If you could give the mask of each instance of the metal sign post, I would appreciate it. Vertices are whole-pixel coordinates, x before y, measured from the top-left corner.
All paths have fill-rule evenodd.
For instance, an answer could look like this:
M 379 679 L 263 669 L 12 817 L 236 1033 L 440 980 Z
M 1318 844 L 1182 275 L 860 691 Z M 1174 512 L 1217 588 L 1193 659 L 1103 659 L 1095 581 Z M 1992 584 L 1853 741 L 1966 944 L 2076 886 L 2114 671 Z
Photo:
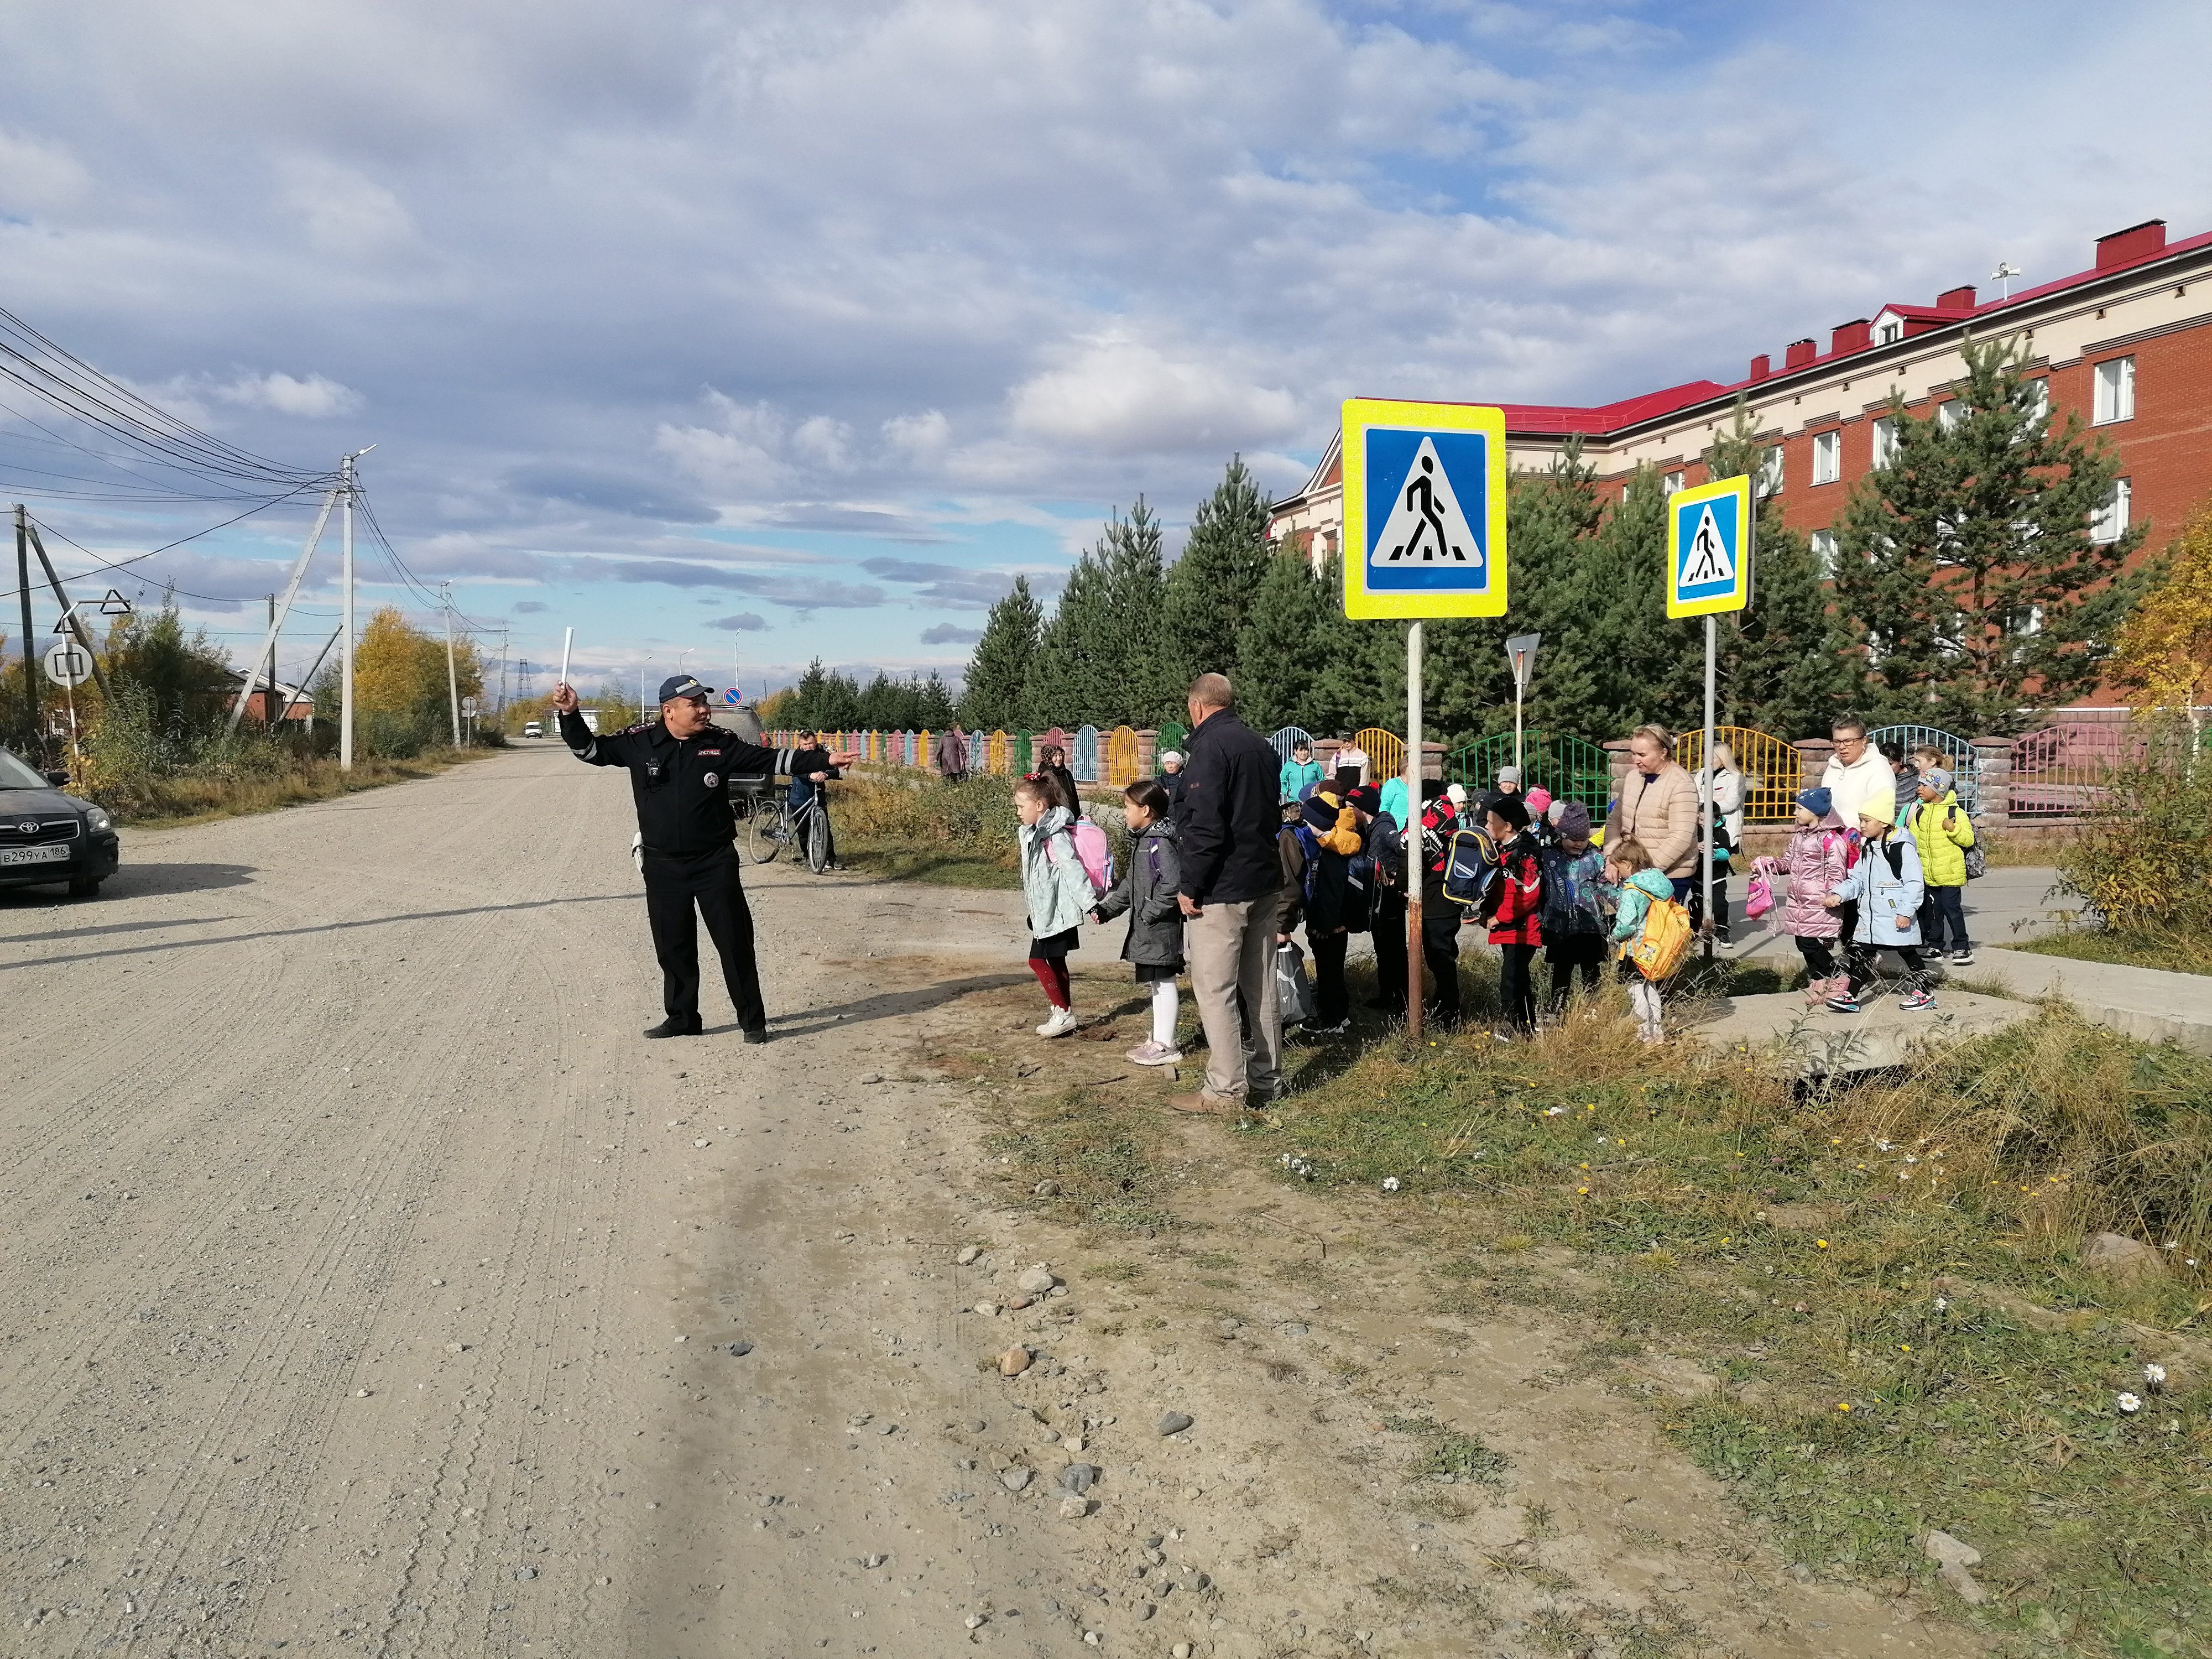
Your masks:
M 1712 931 L 1711 898 L 1717 789 L 1714 755 L 1718 613 L 1747 610 L 1751 600 L 1756 531 L 1753 480 L 1749 475 L 1739 475 L 1672 494 L 1668 503 L 1667 610 L 1670 618 L 1703 616 L 1705 640 L 1704 765 L 1707 781 L 1700 820 L 1702 887 L 1699 891 L 1707 955 L 1711 955 Z
M 1504 644 L 1514 675 L 1516 707 L 1515 766 L 1517 770 L 1523 767 L 1522 713 L 1525 692 L 1533 673 L 1533 664 L 1542 637 L 1540 632 L 1510 638 Z
M 1408 799 L 1404 832 L 1407 906 L 1407 1031 L 1418 1040 L 1423 1024 L 1422 881 L 1422 720 L 1425 618 L 1503 615 L 1507 601 L 1506 496 L 1504 414 L 1493 407 L 1354 398 L 1345 402 L 1342 416 L 1345 608 L 1348 618 L 1407 620 L 1407 714 L 1404 778 Z
M 72 638 L 55 643 L 46 654 L 44 665 L 47 677 L 64 687 L 70 725 L 73 783 L 82 787 L 82 762 L 80 732 L 74 704 L 74 688 L 94 677 L 96 665 L 92 651 Z

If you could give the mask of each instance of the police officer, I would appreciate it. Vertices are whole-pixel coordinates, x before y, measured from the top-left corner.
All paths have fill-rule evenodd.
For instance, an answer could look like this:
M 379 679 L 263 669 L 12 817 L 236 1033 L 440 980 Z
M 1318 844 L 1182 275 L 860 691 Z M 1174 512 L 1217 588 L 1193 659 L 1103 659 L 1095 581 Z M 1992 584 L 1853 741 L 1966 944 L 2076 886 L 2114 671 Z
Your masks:
M 665 1020 L 643 1033 L 648 1039 L 696 1035 L 703 1029 L 698 1009 L 699 971 L 695 904 L 716 948 L 745 1043 L 768 1041 L 767 1019 L 755 958 L 752 918 L 741 886 L 733 843 L 737 830 L 726 783 L 731 772 L 757 774 L 778 769 L 775 751 L 747 742 L 711 723 L 708 688 L 686 674 L 661 684 L 659 717 L 611 735 L 594 735 L 578 712 L 578 696 L 568 684 L 556 687 L 554 699 L 562 738 L 585 763 L 628 769 L 641 832 L 649 924 L 663 973 Z M 830 757 L 834 765 L 852 765 L 859 757 L 842 753 Z

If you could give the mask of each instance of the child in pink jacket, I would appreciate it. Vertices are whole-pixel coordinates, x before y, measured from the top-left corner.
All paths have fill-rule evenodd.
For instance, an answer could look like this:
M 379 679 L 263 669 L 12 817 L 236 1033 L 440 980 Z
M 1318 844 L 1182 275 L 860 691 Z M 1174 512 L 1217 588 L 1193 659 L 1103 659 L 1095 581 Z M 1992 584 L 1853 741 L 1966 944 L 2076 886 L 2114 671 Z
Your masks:
M 1826 787 L 1804 790 L 1795 798 L 1795 829 L 1783 857 L 1764 856 L 1754 860 L 1753 868 L 1771 877 L 1782 872 L 1790 876 L 1784 925 L 1804 958 L 1808 978 L 1804 994 L 1808 1006 L 1818 1006 L 1846 990 L 1849 980 L 1835 951 L 1842 924 L 1838 913 L 1824 907 L 1823 900 L 1844 878 L 1851 863 L 1851 837 L 1833 808 L 1831 793 Z

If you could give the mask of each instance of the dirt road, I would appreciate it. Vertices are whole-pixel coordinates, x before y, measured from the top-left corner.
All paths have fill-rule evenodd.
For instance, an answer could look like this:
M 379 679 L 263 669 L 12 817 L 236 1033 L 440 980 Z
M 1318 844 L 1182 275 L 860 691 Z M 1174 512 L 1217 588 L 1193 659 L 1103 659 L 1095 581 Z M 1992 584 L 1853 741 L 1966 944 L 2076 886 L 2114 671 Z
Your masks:
M 969 1086 L 926 1061 L 951 1041 L 1023 1021 L 1018 901 L 748 866 L 776 1042 L 743 1048 L 717 991 L 703 1040 L 642 1042 L 659 1006 L 622 782 L 536 745 L 430 780 L 266 817 L 125 839 L 125 868 L 96 903 L 0 894 L 0 1200 L 9 1221 L 0 1295 L 0 1654 L 677 1656 L 1071 1652 L 1090 1644 L 1149 1654 L 1878 1653 L 1966 1651 L 1902 1603 L 1790 1582 L 1631 1406 L 1530 1379 L 1565 1351 L 1556 1333 L 1472 1328 L 1394 1311 L 1388 1261 L 1322 1287 L 1295 1271 L 1306 1237 L 1256 1192 L 1222 1223 L 1249 1265 L 1289 1264 L 1221 1308 L 1223 1279 L 1099 1261 L 994 1188 Z M 1493 1435 L 1530 1473 L 1514 1504 L 1406 1505 L 1368 1417 L 1393 1389 L 1445 1416 L 1533 1400 Z M 1017 1274 L 1042 1259 L 1066 1282 L 1017 1313 Z M 978 1361 L 1018 1342 L 1036 1361 L 1012 1382 Z M 1584 1644 L 1562 1607 L 1624 1622 Z M 1163 1437 L 1164 1410 L 1198 1420 Z

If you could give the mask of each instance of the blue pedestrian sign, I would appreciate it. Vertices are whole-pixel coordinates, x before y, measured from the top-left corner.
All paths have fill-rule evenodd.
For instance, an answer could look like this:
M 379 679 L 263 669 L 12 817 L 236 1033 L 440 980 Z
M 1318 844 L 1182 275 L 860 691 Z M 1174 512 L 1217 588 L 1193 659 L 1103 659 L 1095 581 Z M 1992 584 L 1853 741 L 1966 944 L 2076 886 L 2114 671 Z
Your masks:
M 1503 411 L 1492 407 L 1354 398 L 1343 405 L 1344 597 L 1346 615 L 1356 619 L 1500 616 L 1507 605 L 1504 430 Z
M 1741 474 L 1674 493 L 1668 500 L 1667 612 L 1671 618 L 1744 610 L 1749 604 L 1755 538 L 1751 477 Z

